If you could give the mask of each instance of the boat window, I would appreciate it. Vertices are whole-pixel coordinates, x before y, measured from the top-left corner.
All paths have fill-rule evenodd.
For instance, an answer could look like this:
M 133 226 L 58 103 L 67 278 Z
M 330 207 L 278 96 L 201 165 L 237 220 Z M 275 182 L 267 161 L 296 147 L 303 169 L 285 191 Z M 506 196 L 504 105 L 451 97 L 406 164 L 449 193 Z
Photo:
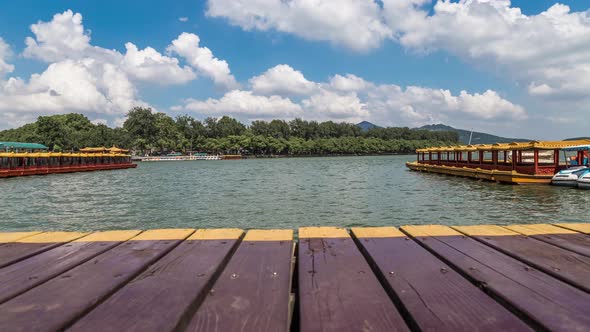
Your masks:
M 423 158 L 424 161 L 429 161 L 430 159 L 429 160 L 429 155 L 428 153 L 424 153 Z
M 471 160 L 472 162 L 476 162 L 479 161 L 479 151 L 472 151 L 471 154 Z
M 556 153 L 552 150 L 540 150 L 539 153 L 538 158 L 539 164 L 549 165 L 553 165 L 554 163 L 554 153 Z
M 9 162 L 8 157 L 0 157 L 0 168 L 5 169 L 9 168 Z
M 484 151 L 483 156 L 483 161 L 486 162 L 492 163 L 493 161 L 492 152 L 490 151 Z
M 445 152 L 441 152 L 441 158 L 440 160 L 446 161 L 447 159 L 447 153 Z

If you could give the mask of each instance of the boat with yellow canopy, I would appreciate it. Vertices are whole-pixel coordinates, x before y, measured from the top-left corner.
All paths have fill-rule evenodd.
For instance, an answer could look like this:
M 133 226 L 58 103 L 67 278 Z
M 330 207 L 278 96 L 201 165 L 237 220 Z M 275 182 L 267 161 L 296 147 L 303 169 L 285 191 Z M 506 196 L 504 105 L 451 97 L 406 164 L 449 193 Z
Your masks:
M 0 149 L 0 178 L 31 175 L 42 175 L 56 173 L 65 173 L 87 171 L 107 170 L 133 168 L 138 166 L 131 162 L 131 157 L 126 150 L 114 147 L 110 148 L 88 148 L 80 149 L 80 152 L 48 152 L 46 147 L 29 143 L 22 143 L 10 142 L 10 145 L 3 145 L 11 148 Z M 2 142 L 0 142 L 0 148 L 2 148 Z
M 567 161 L 560 161 L 560 153 L 562 149 L 566 149 L 573 146 L 590 144 L 590 140 L 575 140 L 571 141 L 539 141 L 470 145 L 435 147 L 420 149 L 416 149 L 417 157 L 416 161 L 405 164 L 411 170 L 468 177 L 504 183 L 519 184 L 549 184 L 554 174 L 570 166 Z M 580 166 L 584 160 L 584 152 L 578 152 L 574 158 Z

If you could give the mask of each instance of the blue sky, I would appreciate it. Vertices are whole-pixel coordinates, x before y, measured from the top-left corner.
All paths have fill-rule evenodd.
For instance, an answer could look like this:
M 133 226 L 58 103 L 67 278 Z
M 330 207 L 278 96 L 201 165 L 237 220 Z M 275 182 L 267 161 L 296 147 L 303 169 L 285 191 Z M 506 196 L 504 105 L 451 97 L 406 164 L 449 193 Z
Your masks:
M 575 119 L 585 115 L 590 104 L 585 91 L 590 63 L 588 4 L 581 1 L 561 1 L 559 5 L 552 1 L 498 1 L 493 5 L 484 0 L 443 2 L 416 0 L 342 0 L 333 2 L 344 14 L 330 12 L 330 8 L 306 7 L 300 0 L 291 0 L 291 7 L 281 7 L 279 0 L 256 3 L 244 0 L 164 1 L 25 1 L 4 3 L 0 12 L 0 36 L 10 52 L 0 52 L 0 80 L 0 117 L 0 129 L 14 127 L 33 120 L 36 116 L 74 111 L 87 114 L 91 119 L 111 125 L 120 125 L 128 105 L 147 105 L 172 115 L 188 113 L 198 118 L 228 114 L 243 120 L 302 117 L 315 120 L 354 121 L 367 120 L 383 125 L 411 127 L 441 122 L 458 127 L 489 131 L 503 135 L 548 139 L 587 135 L 588 128 Z M 67 34 L 73 38 L 91 37 L 90 41 L 78 49 L 64 49 L 59 40 L 42 41 L 42 29 L 47 35 L 60 33 L 83 26 L 83 32 Z M 140 57 L 133 66 L 121 65 L 129 55 L 125 46 L 129 41 L 140 51 L 152 47 L 162 65 L 155 69 L 149 66 L 152 60 Z M 113 64 L 116 72 L 129 83 L 113 94 L 103 64 Z M 82 21 L 52 30 L 57 14 L 74 21 L 79 12 Z M 60 81 L 64 77 L 88 89 L 68 95 L 68 84 Z M 199 37 L 182 39 L 182 50 L 169 47 L 184 33 Z M 230 72 L 219 73 L 209 65 L 223 61 Z M 36 35 L 31 29 L 31 24 L 45 22 Z M 26 37 L 32 37 L 36 44 L 30 47 L 25 44 Z M 219 75 L 234 81 L 238 83 L 220 83 Z M 210 50 L 211 58 L 203 60 L 204 49 Z M 180 77 L 164 85 L 162 78 Z M 85 73 L 70 78 L 78 68 Z M 183 67 L 186 77 L 175 76 Z M 116 50 L 116 56 L 106 55 L 108 50 Z M 514 9 L 520 9 L 521 15 L 515 18 Z M 8 84 L 12 77 L 21 81 Z M 2 70 L 2 62 L 11 68 Z

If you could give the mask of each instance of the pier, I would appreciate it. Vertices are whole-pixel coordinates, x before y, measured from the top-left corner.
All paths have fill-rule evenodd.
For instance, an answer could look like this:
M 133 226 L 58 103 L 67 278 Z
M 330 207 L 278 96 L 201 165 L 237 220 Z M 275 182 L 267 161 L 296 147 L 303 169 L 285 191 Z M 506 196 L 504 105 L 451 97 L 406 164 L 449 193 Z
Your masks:
M 186 229 L 126 230 L 94 232 L 26 232 L 0 233 L 0 325 L 4 331 L 375 331 L 525 331 L 529 330 L 588 331 L 590 326 L 590 224 L 499 225 L 459 226 L 423 225 L 395 227 L 362 227 L 358 228 L 306 227 L 294 230 Z

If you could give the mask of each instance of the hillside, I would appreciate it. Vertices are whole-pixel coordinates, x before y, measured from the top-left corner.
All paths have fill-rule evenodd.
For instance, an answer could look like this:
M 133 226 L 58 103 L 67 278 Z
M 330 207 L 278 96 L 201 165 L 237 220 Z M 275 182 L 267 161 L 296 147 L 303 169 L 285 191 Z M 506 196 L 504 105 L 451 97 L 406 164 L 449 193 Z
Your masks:
M 473 131 L 471 142 L 471 144 L 490 144 L 499 143 L 522 142 L 531 141 L 530 139 L 510 138 L 502 137 L 490 134 Z M 471 131 L 462 129 L 458 129 L 442 124 L 436 124 L 432 125 L 426 125 L 418 128 L 433 131 L 456 131 L 459 135 L 459 141 L 463 144 L 468 144 L 471 132 Z

